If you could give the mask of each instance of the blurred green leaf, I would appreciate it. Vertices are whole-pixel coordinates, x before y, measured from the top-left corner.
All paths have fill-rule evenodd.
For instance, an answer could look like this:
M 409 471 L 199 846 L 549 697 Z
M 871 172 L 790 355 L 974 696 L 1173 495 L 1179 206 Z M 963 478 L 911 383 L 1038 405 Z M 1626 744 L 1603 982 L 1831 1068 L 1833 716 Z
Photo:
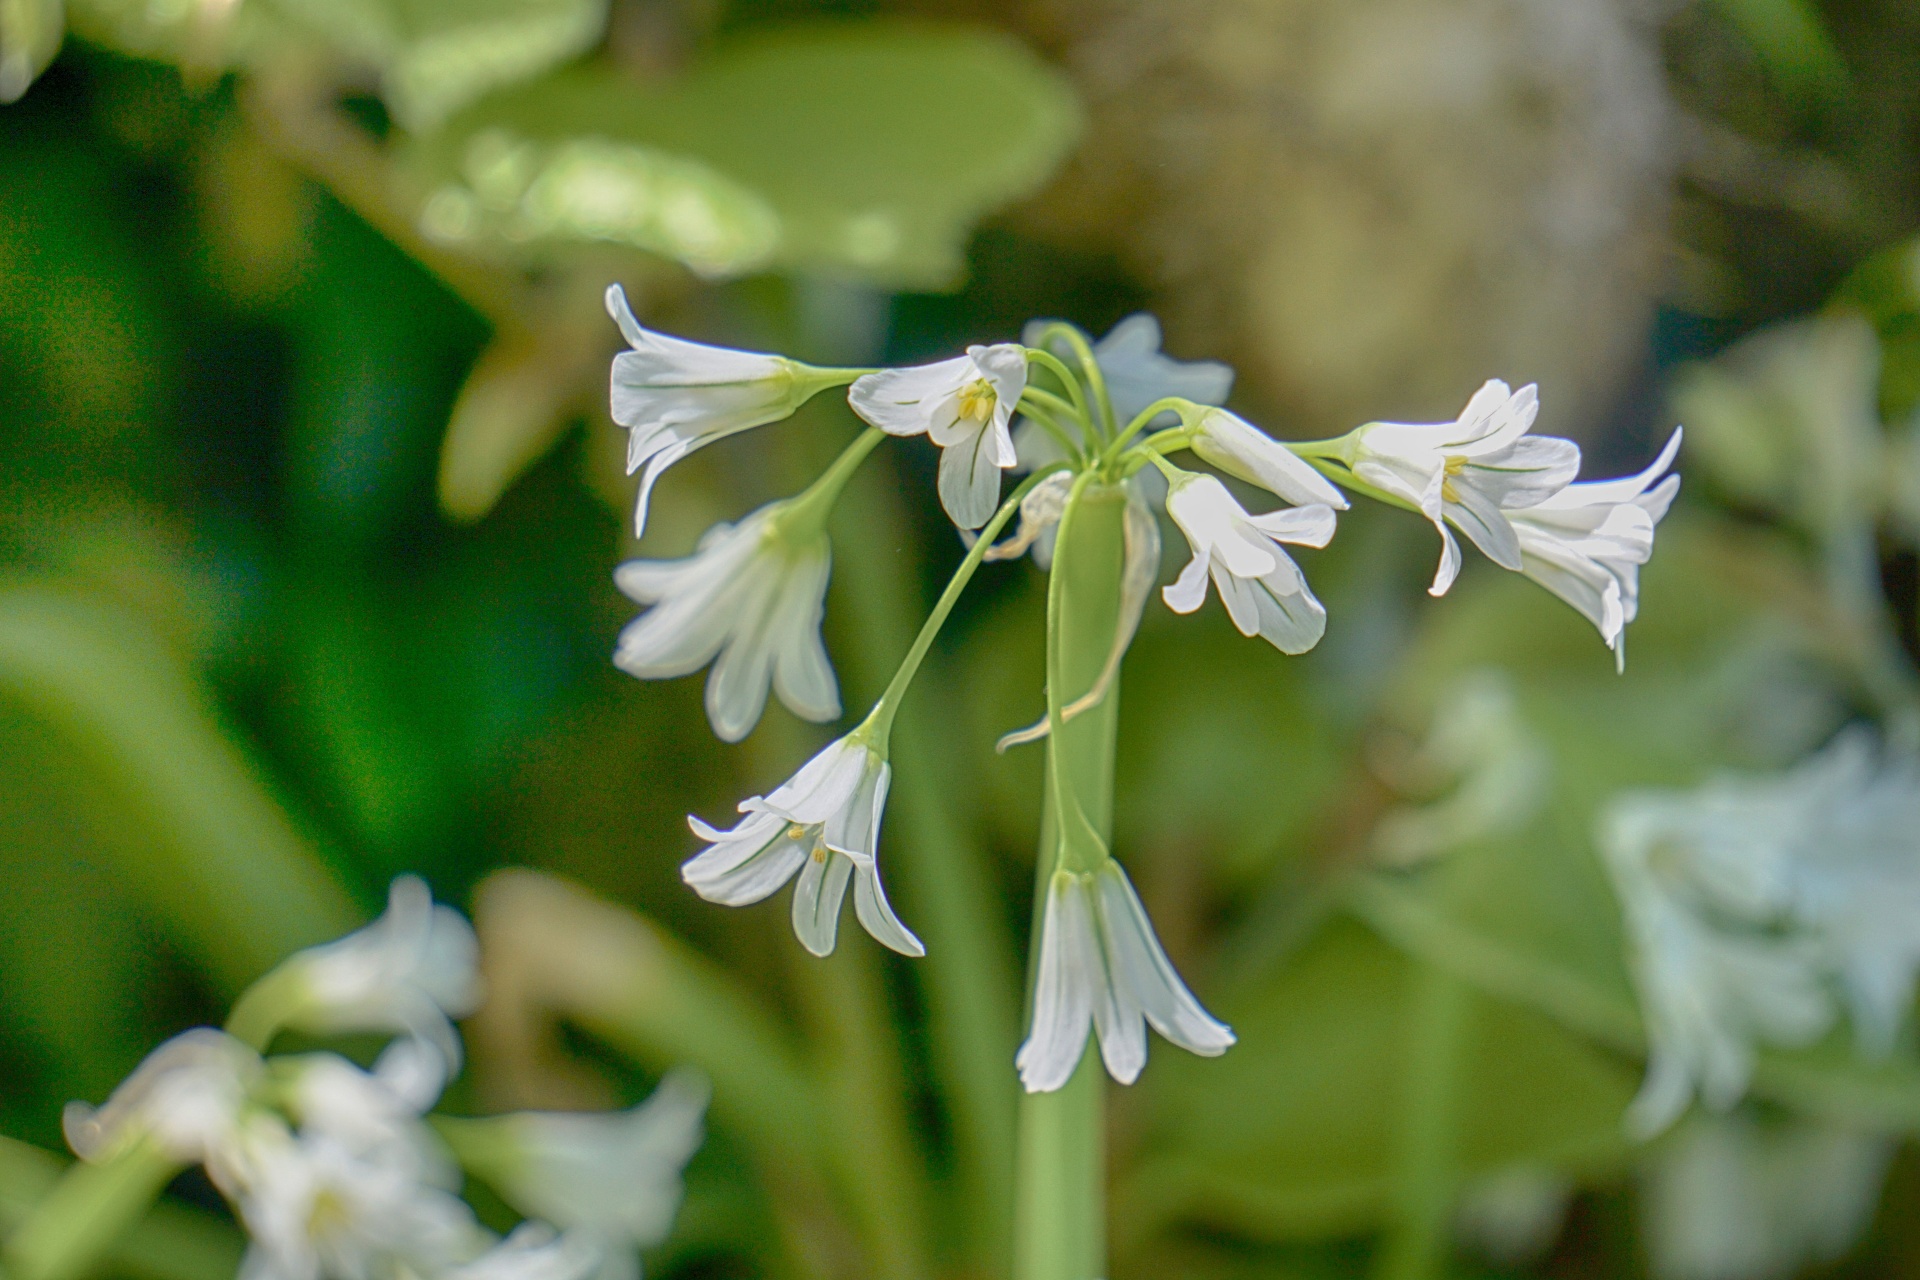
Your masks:
M 1825 27 L 1818 9 L 1810 0 L 1715 0 L 1715 6 L 1747 41 L 1780 89 L 1804 106 L 1831 107 L 1846 95 L 1849 85 L 1847 68 Z
M 960 279 L 965 238 L 979 217 L 1040 187 L 1078 133 L 1078 107 L 1063 79 L 1016 42 L 978 29 L 865 24 L 805 27 L 743 40 L 673 81 L 640 86 L 604 68 L 580 68 L 482 102 L 412 152 L 423 190 L 422 226 L 429 235 L 499 254 L 588 241 L 623 243 L 672 257 L 707 275 L 733 275 L 773 267 L 846 275 L 893 287 L 942 288 Z

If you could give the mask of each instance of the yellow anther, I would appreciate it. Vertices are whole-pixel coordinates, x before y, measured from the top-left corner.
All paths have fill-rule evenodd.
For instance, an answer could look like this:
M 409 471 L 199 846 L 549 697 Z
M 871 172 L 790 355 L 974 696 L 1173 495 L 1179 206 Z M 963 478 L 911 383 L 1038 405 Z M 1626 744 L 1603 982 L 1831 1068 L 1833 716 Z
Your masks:
M 990 383 L 984 379 L 977 379 L 962 388 L 958 396 L 958 412 L 962 418 L 984 423 L 991 418 L 998 400 Z
M 816 843 L 811 853 L 812 860 L 819 865 L 827 862 L 829 851 L 823 843 Z
M 787 838 L 796 841 L 804 840 L 808 832 L 805 826 L 794 822 L 788 828 L 786 834 Z

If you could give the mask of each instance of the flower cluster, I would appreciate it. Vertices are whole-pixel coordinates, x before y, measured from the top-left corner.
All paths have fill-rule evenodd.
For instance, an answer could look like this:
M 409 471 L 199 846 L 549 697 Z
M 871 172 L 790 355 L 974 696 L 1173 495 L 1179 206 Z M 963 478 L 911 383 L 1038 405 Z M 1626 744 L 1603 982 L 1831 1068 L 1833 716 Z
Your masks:
M 427 1116 L 459 1062 L 459 1039 L 452 1021 L 477 1005 L 476 942 L 464 918 L 432 901 L 424 883 L 406 876 L 393 883 L 387 913 L 366 929 L 292 957 L 243 994 L 225 1030 L 194 1028 L 156 1048 L 100 1108 L 70 1103 L 64 1119 L 69 1143 L 84 1161 L 99 1163 L 150 1156 L 173 1166 L 199 1164 L 230 1203 L 250 1239 L 243 1274 L 258 1280 L 354 1280 L 406 1276 L 432 1280 L 634 1280 L 638 1249 L 663 1239 L 680 1202 L 680 1172 L 699 1144 L 706 1097 L 703 1081 L 671 1075 L 649 1103 L 623 1116 L 521 1114 L 463 1121 Z M 394 1035 L 369 1069 L 333 1053 L 266 1056 L 270 1041 L 281 1030 Z M 462 1166 L 486 1179 L 509 1204 L 531 1216 L 502 1240 L 483 1227 L 459 1193 Z
M 1443 595 L 1460 572 L 1459 531 L 1498 565 L 1529 576 L 1588 616 L 1617 655 L 1637 609 L 1638 575 L 1679 481 L 1668 475 L 1680 434 L 1643 474 L 1581 485 L 1576 444 L 1533 434 L 1537 391 L 1490 380 L 1449 424 L 1370 423 L 1332 440 L 1284 443 L 1223 407 L 1234 373 L 1217 362 L 1179 362 L 1161 353 L 1158 322 L 1134 315 L 1097 344 L 1066 323 L 1034 321 L 1018 342 L 971 346 L 963 355 L 905 369 L 818 369 L 779 357 L 702 346 L 642 329 L 615 285 L 607 303 L 631 347 L 613 363 L 612 416 L 630 432 L 629 470 L 644 468 L 637 525 L 660 472 L 703 443 L 784 417 L 825 387 L 845 386 L 851 410 L 871 426 L 808 491 L 709 532 L 691 558 L 623 564 L 615 579 L 646 611 L 623 632 L 615 662 L 637 677 L 672 678 L 711 664 L 706 710 L 718 736 L 735 742 L 754 728 L 771 690 L 800 717 L 826 722 L 840 715 L 837 686 L 819 634 L 831 558 L 825 520 L 847 479 L 883 438 L 923 436 L 939 449 L 937 498 L 971 549 L 897 674 L 866 718 L 770 793 L 740 803 L 741 820 L 727 831 L 690 819 L 705 848 L 684 865 L 683 879 L 705 898 L 732 906 L 760 901 L 793 880 L 792 927 L 809 952 L 830 953 L 850 882 L 859 923 L 887 948 L 916 957 L 925 947 L 892 911 L 881 883 L 877 846 L 890 770 L 887 739 L 896 709 L 933 637 L 979 564 L 1027 554 L 1059 580 L 1058 549 L 1079 503 L 1123 499 L 1112 644 L 1091 687 L 1061 691 L 1050 667 L 1048 719 L 1003 739 L 1001 748 L 1046 737 L 1105 699 L 1160 573 L 1161 511 L 1186 539 L 1191 558 L 1161 596 L 1172 611 L 1191 614 L 1216 592 L 1236 628 L 1290 655 L 1309 651 L 1325 636 L 1328 615 L 1289 548 L 1327 546 L 1353 493 L 1417 512 L 1439 531 L 1443 556 L 1430 591 Z M 1112 1076 L 1130 1082 L 1144 1064 L 1146 1025 L 1197 1054 L 1224 1052 L 1233 1034 L 1203 1010 L 1170 965 L 1127 878 L 1097 835 L 1078 858 L 1055 855 L 1041 912 L 1032 1027 L 1017 1064 L 1029 1090 L 1058 1089 L 1075 1068 L 1093 1029 Z M 1181 468 L 1172 459 L 1184 451 L 1221 474 Z M 1028 475 L 1003 501 L 1003 475 L 1024 470 Z M 995 541 L 1017 514 L 1017 534 Z
M 1696 1093 L 1712 1109 L 1725 1111 L 1745 1095 L 1757 1046 L 1800 1047 L 1824 1035 L 1845 1008 L 1862 1052 L 1881 1057 L 1891 1051 L 1911 1006 L 1920 965 L 1920 756 L 1877 752 L 1864 732 L 1851 732 L 1783 775 L 1764 779 L 1720 778 L 1691 793 L 1639 792 L 1617 798 L 1602 817 L 1601 843 L 1632 942 L 1633 971 L 1650 1040 L 1649 1072 L 1628 1119 L 1636 1132 L 1651 1135 L 1671 1124 Z

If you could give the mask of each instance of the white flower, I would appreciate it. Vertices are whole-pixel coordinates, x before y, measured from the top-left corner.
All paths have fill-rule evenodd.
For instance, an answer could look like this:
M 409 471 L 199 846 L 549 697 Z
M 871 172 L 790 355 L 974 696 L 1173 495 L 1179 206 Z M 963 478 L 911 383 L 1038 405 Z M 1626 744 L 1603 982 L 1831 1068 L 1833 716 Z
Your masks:
M 203 1027 L 181 1033 L 153 1050 L 98 1109 L 74 1101 L 63 1112 L 63 1132 L 75 1153 L 88 1161 L 108 1160 L 142 1137 L 152 1138 L 170 1159 L 183 1165 L 215 1160 L 232 1145 L 250 1093 L 265 1069 L 257 1053 L 223 1032 Z
M 478 945 L 469 923 L 449 907 L 434 904 L 428 887 L 417 876 L 405 875 L 392 881 L 387 911 L 372 924 L 341 939 L 294 954 L 242 996 L 230 1024 L 237 1027 L 261 1019 L 270 1024 L 266 1029 L 291 1028 L 317 1034 L 386 1032 L 417 1036 L 439 1052 L 450 1074 L 461 1061 L 460 1041 L 449 1019 L 469 1015 L 479 1003 Z
M 1188 540 L 1194 555 L 1175 583 L 1162 590 L 1167 605 L 1178 613 L 1193 613 L 1206 598 L 1209 574 L 1237 628 L 1246 636 L 1260 635 L 1284 653 L 1300 653 L 1312 648 L 1324 634 L 1326 614 L 1295 563 L 1280 545 L 1285 542 L 1322 548 L 1336 529 L 1334 511 L 1326 505 L 1287 508 L 1251 517 L 1217 478 L 1188 472 L 1170 483 L 1167 509 Z
M 1049 882 L 1041 929 L 1041 953 L 1029 1036 L 1015 1058 L 1024 1087 L 1031 1093 L 1060 1089 L 1072 1075 L 1083 1054 L 1089 1030 L 1097 1030 L 1106 1070 L 1120 1083 L 1132 1084 L 1146 1062 L 1146 1024 L 1174 1043 L 1202 1056 L 1218 1056 L 1235 1042 L 1232 1031 L 1206 1013 L 1172 968 L 1130 883 L 1117 862 L 1109 859 L 1096 872 L 1055 871 Z
M 1322 505 L 1341 511 L 1350 505 L 1340 490 L 1300 457 L 1240 417 L 1218 407 L 1202 415 L 1195 425 L 1190 448 L 1200 458 L 1230 475 L 1263 488 L 1285 502 L 1298 506 Z
M 850 878 L 854 879 L 856 915 L 865 929 L 882 944 L 909 956 L 924 955 L 924 945 L 894 916 L 880 881 L 876 849 L 891 771 L 888 762 L 864 743 L 847 736 L 830 744 L 769 796 L 749 798 L 738 806 L 745 817 L 731 830 L 719 831 L 695 817 L 688 820 L 695 833 L 712 846 L 685 863 L 682 878 L 706 900 L 736 906 L 762 901 L 799 873 L 792 908 L 793 927 L 802 945 L 817 956 L 829 955 L 835 944 L 839 914 Z
M 696 1072 L 671 1073 L 646 1103 L 620 1114 L 526 1112 L 460 1123 L 451 1133 L 467 1167 L 486 1179 L 514 1208 L 599 1241 L 606 1255 L 602 1280 L 637 1277 L 636 1249 L 654 1246 L 666 1238 L 683 1197 L 682 1171 L 703 1140 L 703 1118 L 710 1089 Z
M 1572 484 L 1532 506 L 1507 515 L 1517 534 L 1522 554 L 1522 572 L 1573 606 L 1593 623 L 1624 668 L 1623 630 L 1637 615 L 1639 569 L 1651 556 L 1656 528 L 1678 492 L 1680 477 L 1666 474 L 1682 441 L 1678 428 L 1653 464 L 1637 475 L 1614 480 Z
M 1535 505 L 1571 482 L 1579 471 L 1579 449 L 1569 440 L 1527 435 L 1539 408 L 1535 387 L 1530 385 L 1511 393 L 1506 383 L 1492 379 L 1473 396 L 1456 422 L 1443 424 L 1372 423 L 1356 430 L 1353 470 L 1359 479 L 1414 506 L 1430 519 L 1443 537 L 1443 556 L 1429 592 L 1436 596 L 1446 593 L 1460 570 L 1460 552 L 1447 523 L 1462 530 L 1492 561 L 1517 572 L 1523 568 L 1520 542 L 1505 513 Z
M 608 287 L 605 305 L 632 349 L 614 356 L 611 378 L 611 414 L 615 422 L 629 431 L 627 473 L 645 468 L 636 505 L 635 536 L 644 534 L 651 490 L 664 470 L 699 448 L 730 435 L 788 417 L 814 394 L 840 377 L 779 356 L 719 348 L 662 335 L 643 328 L 634 317 L 618 284 Z
M 603 1280 L 611 1280 L 602 1246 L 590 1236 L 579 1232 L 556 1233 L 547 1223 L 523 1222 L 504 1240 L 473 1260 L 441 1270 L 433 1280 L 584 1280 L 597 1274 Z M 620 1272 L 638 1277 L 637 1266 L 630 1273 Z
M 830 540 L 823 531 L 795 542 L 780 527 L 779 515 L 788 504 L 775 502 L 755 512 L 736 526 L 720 523 L 704 535 L 695 554 L 680 560 L 632 560 L 615 570 L 616 585 L 634 601 L 651 607 L 622 631 L 614 661 L 624 672 L 645 679 L 675 678 L 713 662 L 706 689 L 705 706 L 716 735 L 730 743 L 744 738 L 762 716 L 770 684 L 787 708 L 808 721 L 828 721 L 841 714 L 837 683 L 821 639 L 820 627 L 831 564 Z
M 967 355 L 931 364 L 864 375 L 852 384 L 848 399 L 857 415 L 896 437 L 925 433 L 942 449 L 937 488 L 947 513 L 962 529 L 975 529 L 986 523 L 998 505 L 1001 470 L 1017 464 L 1008 424 L 1027 382 L 1027 358 L 1023 348 L 1013 344 L 969 347 Z
M 440 1081 L 433 1079 L 432 1093 L 423 1095 L 417 1061 L 421 1051 L 437 1057 L 435 1051 L 413 1038 L 393 1042 L 370 1073 L 334 1053 L 275 1060 L 274 1067 L 287 1076 L 286 1104 L 306 1135 L 320 1135 L 357 1157 L 406 1174 L 418 1181 L 449 1188 L 458 1187 L 457 1171 L 442 1141 L 419 1119 L 438 1097 Z

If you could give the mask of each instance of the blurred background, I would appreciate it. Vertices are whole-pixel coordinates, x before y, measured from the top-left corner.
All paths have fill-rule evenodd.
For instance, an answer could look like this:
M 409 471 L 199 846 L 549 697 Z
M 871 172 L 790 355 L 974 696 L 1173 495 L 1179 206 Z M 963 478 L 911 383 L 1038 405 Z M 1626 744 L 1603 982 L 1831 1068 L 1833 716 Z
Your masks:
M 1040 710 L 1041 574 L 1024 562 L 983 573 L 903 712 L 886 844 L 895 903 L 933 951 L 909 964 L 853 933 L 822 963 L 787 937 L 784 902 L 723 912 L 680 885 L 688 812 L 712 818 L 781 777 L 825 738 L 776 707 L 742 747 L 714 742 L 694 679 L 645 685 L 607 660 L 632 608 L 610 580 L 621 559 L 684 554 L 707 526 L 802 487 L 857 430 L 838 398 L 701 452 L 662 481 L 644 546 L 633 543 L 623 437 L 606 416 L 610 280 L 662 331 L 843 365 L 920 360 L 1061 316 L 1097 334 L 1141 308 L 1159 315 L 1171 354 L 1235 366 L 1234 408 L 1287 439 L 1334 435 L 1368 419 L 1447 420 L 1486 377 L 1541 384 L 1541 430 L 1581 441 L 1588 477 L 1638 470 L 1683 420 L 1685 489 L 1650 565 L 1624 677 L 1582 618 L 1485 562 L 1431 601 L 1432 529 L 1395 511 L 1358 509 L 1306 567 L 1333 617 L 1324 644 L 1298 660 L 1241 639 L 1217 608 L 1180 622 L 1153 608 L 1125 668 L 1116 842 L 1177 964 L 1241 1042 L 1216 1062 L 1168 1049 L 1110 1105 L 1114 1277 L 1348 1276 L 1393 1268 L 1381 1234 L 1441 1221 L 1443 1269 L 1462 1274 L 1715 1280 L 1920 1274 L 1920 1065 L 1856 1062 L 1848 1038 L 1768 1057 L 1749 1101 L 1639 1145 L 1622 1128 L 1643 1052 L 1618 910 L 1591 839 L 1595 810 L 1619 790 L 1786 769 L 1848 723 L 1911 724 L 1920 556 L 1920 9 L 1899 0 L 71 0 L 0 0 L 0 375 L 0 1135 L 0 1223 L 32 1201 L 69 1099 L 101 1100 L 159 1038 L 209 1019 L 277 957 L 370 917 L 393 875 L 413 869 L 477 920 L 490 982 L 456 1107 L 593 1106 L 634 1099 L 682 1060 L 716 1077 L 715 1121 L 678 1228 L 647 1266 L 655 1277 L 988 1276 L 1002 1272 L 1039 756 L 991 746 Z M 876 696 L 961 548 L 933 503 L 930 450 L 880 452 L 837 512 L 827 640 L 852 709 Z M 1409 1050 L 1408 1012 L 1432 970 L 1468 979 L 1467 1034 L 1445 1062 Z M 211 1278 L 238 1253 L 196 1174 L 173 1197 L 211 1252 L 116 1263 L 155 1280 Z M 1440 1183 L 1404 1176 L 1439 1115 L 1451 1137 Z M 1434 718 L 1478 725 L 1468 764 L 1427 739 Z

